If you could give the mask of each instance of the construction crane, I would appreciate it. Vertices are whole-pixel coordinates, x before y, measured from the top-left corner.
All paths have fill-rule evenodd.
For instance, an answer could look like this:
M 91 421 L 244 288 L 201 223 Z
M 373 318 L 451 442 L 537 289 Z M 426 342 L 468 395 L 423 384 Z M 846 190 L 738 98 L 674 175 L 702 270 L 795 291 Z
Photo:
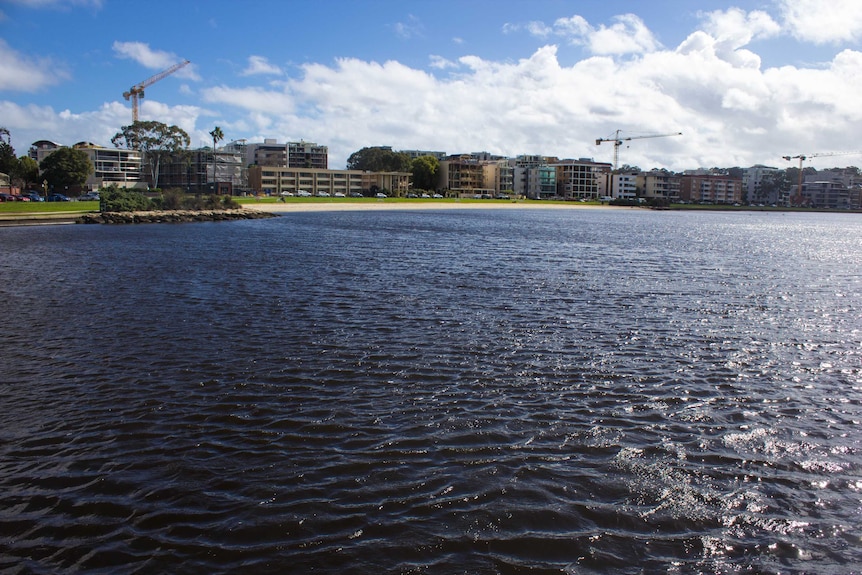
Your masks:
M 802 204 L 802 198 L 803 168 L 803 162 L 808 159 L 819 157 L 823 157 L 862 154 L 862 151 L 847 151 L 843 152 L 833 152 L 806 154 L 801 154 L 793 156 L 781 156 L 785 160 L 790 161 L 795 159 L 799 159 L 799 167 L 797 189 L 796 195 L 793 201 L 796 204 Z
M 614 137 L 610 138 L 604 138 L 596 139 L 596 145 L 599 145 L 603 142 L 614 142 L 614 150 L 613 169 L 616 170 L 618 166 L 619 154 L 619 150 L 623 142 L 638 139 L 654 138 L 676 136 L 682 135 L 682 132 L 663 134 L 644 135 L 638 136 L 621 137 L 621 130 L 617 129 L 614 134 Z
M 138 121 L 139 99 L 144 98 L 144 89 L 183 68 L 191 62 L 186 60 L 170 67 L 140 83 L 133 86 L 127 91 L 122 94 L 126 101 L 131 100 L 132 104 L 133 123 Z

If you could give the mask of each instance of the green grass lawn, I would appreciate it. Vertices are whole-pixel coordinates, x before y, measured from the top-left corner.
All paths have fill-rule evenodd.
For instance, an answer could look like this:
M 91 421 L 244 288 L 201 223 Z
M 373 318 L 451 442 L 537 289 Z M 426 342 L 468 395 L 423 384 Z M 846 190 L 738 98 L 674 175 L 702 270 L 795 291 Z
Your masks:
M 0 215 L 5 214 L 27 214 L 54 213 L 58 212 L 73 213 L 82 213 L 98 211 L 99 207 L 99 201 L 72 201 L 70 202 L 6 202 L 0 203 Z

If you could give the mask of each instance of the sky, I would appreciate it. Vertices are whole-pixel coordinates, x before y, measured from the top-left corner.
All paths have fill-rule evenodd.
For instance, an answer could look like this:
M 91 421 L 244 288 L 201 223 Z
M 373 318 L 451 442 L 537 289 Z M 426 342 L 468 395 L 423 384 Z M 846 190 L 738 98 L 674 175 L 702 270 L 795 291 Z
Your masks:
M 329 168 L 342 169 L 350 154 L 366 146 L 442 151 L 451 154 L 483 151 L 508 156 L 531 154 L 612 162 L 613 145 L 596 139 L 631 137 L 620 149 L 620 164 L 678 171 L 703 167 L 798 166 L 781 156 L 808 155 L 805 166 L 824 168 L 862 164 L 862 0 L 434 0 L 241 0 L 0 0 L 0 126 L 8 128 L 17 154 L 24 155 L 32 142 L 45 139 L 69 146 L 83 140 L 110 147 L 111 137 L 132 122 L 131 105 L 122 96 L 129 88 L 186 59 L 192 63 L 145 89 L 139 118 L 177 125 L 189 133 L 193 147 L 211 145 L 210 130 L 219 125 L 228 141 L 307 141 L 329 146 Z

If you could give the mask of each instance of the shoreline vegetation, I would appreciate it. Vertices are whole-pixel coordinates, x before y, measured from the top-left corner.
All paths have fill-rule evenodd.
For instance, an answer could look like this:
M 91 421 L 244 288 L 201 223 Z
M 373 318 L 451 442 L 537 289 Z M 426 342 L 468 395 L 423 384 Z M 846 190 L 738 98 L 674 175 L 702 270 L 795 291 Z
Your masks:
M 241 220 L 274 217 L 284 213 L 324 211 L 423 210 L 488 209 L 652 209 L 644 206 L 616 206 L 605 203 L 543 200 L 482 200 L 447 198 L 441 199 L 371 198 L 347 199 L 325 198 L 287 198 L 285 202 L 272 198 L 241 197 L 233 199 L 239 206 L 226 209 L 205 209 L 191 210 L 177 209 L 99 212 L 99 202 L 93 201 L 45 204 L 37 203 L 0 203 L 0 226 L 76 223 L 94 224 L 152 223 Z M 734 211 L 862 213 L 858 210 L 833 210 L 808 208 L 683 204 L 673 204 L 659 209 L 681 211 L 687 210 Z

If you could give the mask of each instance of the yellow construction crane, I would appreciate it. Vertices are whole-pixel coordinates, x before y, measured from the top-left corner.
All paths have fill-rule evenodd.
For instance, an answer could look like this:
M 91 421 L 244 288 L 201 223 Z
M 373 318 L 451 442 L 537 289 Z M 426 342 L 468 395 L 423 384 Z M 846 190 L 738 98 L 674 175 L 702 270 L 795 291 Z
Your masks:
M 613 169 L 616 170 L 618 166 L 619 154 L 619 150 L 623 142 L 637 139 L 656 138 L 682 135 L 682 132 L 663 134 L 659 134 L 635 136 L 621 137 L 621 130 L 617 129 L 613 135 L 613 137 L 596 139 L 596 145 L 599 145 L 603 142 L 614 142 L 614 150 Z
M 803 164 L 805 160 L 818 157 L 822 157 L 848 155 L 853 155 L 862 154 L 862 151 L 846 151 L 842 152 L 833 152 L 806 154 L 802 154 L 791 156 L 781 156 L 785 160 L 790 161 L 795 159 L 799 159 L 799 169 L 796 195 L 794 198 L 793 203 L 798 204 L 802 203 Z
M 132 108 L 133 122 L 138 121 L 139 99 L 144 98 L 144 89 L 158 81 L 174 73 L 191 62 L 185 59 L 184 61 L 176 64 L 151 77 L 140 83 L 135 85 L 127 91 L 122 94 L 126 101 L 132 100 Z

